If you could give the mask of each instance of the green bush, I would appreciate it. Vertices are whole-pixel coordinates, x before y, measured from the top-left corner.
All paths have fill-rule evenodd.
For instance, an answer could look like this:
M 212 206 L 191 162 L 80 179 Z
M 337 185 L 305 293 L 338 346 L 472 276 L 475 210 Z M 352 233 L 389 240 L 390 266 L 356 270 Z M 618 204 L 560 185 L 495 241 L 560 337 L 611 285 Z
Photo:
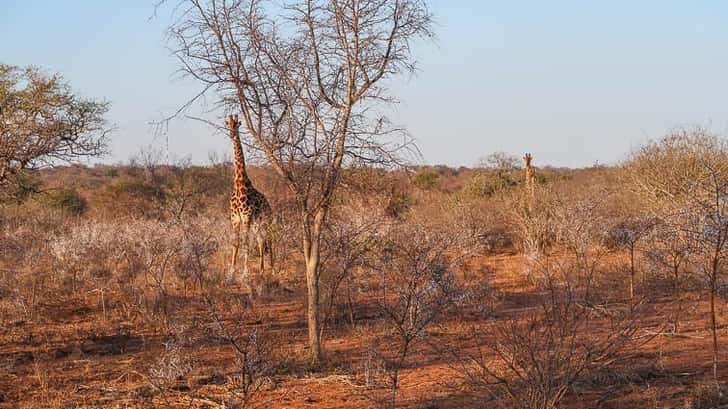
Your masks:
M 118 176 L 118 174 L 119 174 L 117 169 L 112 167 L 110 167 L 106 169 L 105 168 L 104 175 L 105 176 L 109 178 L 114 178 Z
M 36 179 L 24 173 L 21 173 L 10 178 L 10 182 L 0 187 L 0 205 L 20 204 L 33 195 L 38 189 L 40 184 Z
M 395 218 L 399 218 L 403 216 L 415 205 L 415 200 L 410 196 L 404 193 L 398 192 L 394 192 L 390 197 L 385 211 L 388 216 Z
M 94 208 L 103 214 L 113 214 L 118 216 L 125 215 L 152 217 L 158 216 L 158 206 L 164 197 L 164 191 L 163 187 L 139 179 L 125 178 L 114 182 L 106 186 L 95 194 L 92 203 Z
M 49 208 L 66 212 L 75 215 L 81 215 L 87 210 L 87 201 L 74 189 L 60 189 L 46 192 L 41 195 L 39 201 L 42 205 Z
M 430 190 L 438 186 L 439 180 L 439 174 L 431 169 L 421 169 L 415 174 L 413 182 L 415 186 L 421 189 L 426 190 Z
M 466 197 L 471 198 L 489 197 L 497 193 L 505 191 L 518 185 L 510 171 L 484 171 L 478 172 L 472 175 L 463 188 L 463 192 Z

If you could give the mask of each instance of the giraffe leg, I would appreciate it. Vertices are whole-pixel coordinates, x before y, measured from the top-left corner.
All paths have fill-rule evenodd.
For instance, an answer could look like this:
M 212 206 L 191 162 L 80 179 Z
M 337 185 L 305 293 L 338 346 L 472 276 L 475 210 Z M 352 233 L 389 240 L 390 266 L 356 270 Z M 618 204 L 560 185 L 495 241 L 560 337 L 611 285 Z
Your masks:
M 269 257 L 269 268 L 273 273 L 274 263 L 274 252 L 272 244 L 272 240 L 268 239 L 267 241 L 266 239 L 266 247 L 268 251 Z
M 263 274 L 264 268 L 265 244 L 265 241 L 262 235 L 258 234 L 257 237 L 258 252 L 259 258 L 259 271 L 262 277 Z
M 229 271 L 229 279 L 234 281 L 235 277 L 235 268 L 237 256 L 239 248 L 240 240 L 240 223 L 234 220 L 232 223 L 233 236 L 232 243 L 232 254 L 230 266 Z
M 247 223 L 243 223 L 242 230 L 244 263 L 243 268 L 243 279 L 247 281 L 249 272 L 248 267 L 249 252 L 250 230 L 250 225 Z
M 256 289 L 259 296 L 266 297 L 268 296 L 268 280 L 265 274 L 264 270 L 265 248 L 266 242 L 263 236 L 260 231 L 258 231 L 256 237 L 258 249 L 259 263 L 259 272 L 257 278 L 257 283 Z

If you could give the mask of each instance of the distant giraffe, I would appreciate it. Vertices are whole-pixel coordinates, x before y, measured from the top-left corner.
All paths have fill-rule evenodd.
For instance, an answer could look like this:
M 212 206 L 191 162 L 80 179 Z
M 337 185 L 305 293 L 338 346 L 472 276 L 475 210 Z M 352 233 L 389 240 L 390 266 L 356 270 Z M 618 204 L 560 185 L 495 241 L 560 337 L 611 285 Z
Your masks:
M 535 180 L 536 176 L 535 169 L 531 164 L 532 160 L 532 156 L 530 153 L 526 153 L 524 157 L 525 165 L 525 181 L 524 185 L 525 189 L 526 199 L 529 211 L 533 211 L 533 205 L 535 198 Z
M 263 194 L 254 188 L 247 174 L 243 150 L 240 139 L 239 130 L 240 123 L 237 115 L 230 115 L 227 119 L 227 126 L 234 150 L 235 169 L 233 189 L 230 201 L 230 214 L 233 233 L 232 254 L 230 269 L 230 277 L 234 279 L 236 262 L 239 246 L 242 226 L 242 233 L 244 258 L 243 275 L 247 280 L 248 274 L 248 254 L 251 235 L 255 237 L 258 248 L 260 275 L 264 271 L 264 254 L 267 247 L 273 262 L 272 250 L 267 239 L 267 233 L 272 214 L 269 203 Z

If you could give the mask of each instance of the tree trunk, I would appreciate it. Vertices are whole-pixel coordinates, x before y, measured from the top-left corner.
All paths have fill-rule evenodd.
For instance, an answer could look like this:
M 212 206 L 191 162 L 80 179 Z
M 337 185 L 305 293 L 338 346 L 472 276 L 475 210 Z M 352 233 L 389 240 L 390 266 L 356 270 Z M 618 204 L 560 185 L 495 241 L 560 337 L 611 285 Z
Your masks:
M 325 210 L 319 210 L 314 217 L 308 215 L 304 216 L 304 257 L 306 270 L 307 290 L 307 315 L 308 337 L 312 363 L 318 365 L 323 358 L 323 351 L 321 339 L 320 304 L 320 282 L 319 278 L 320 250 L 321 229 L 325 215 Z
M 349 318 L 350 323 L 352 332 L 355 328 L 355 318 L 353 302 L 351 294 L 351 278 L 349 278 L 347 284 L 347 299 Z
M 674 263 L 673 266 L 674 287 L 674 292 L 675 290 L 676 294 L 680 292 L 679 283 L 679 267 L 680 267 L 679 263 Z
M 673 323 L 674 327 L 674 332 L 679 333 L 680 316 L 682 311 L 683 299 L 684 295 L 683 295 L 679 281 L 679 264 L 674 262 L 673 267 L 673 277 L 674 281 L 673 286 L 674 293 L 678 300 L 677 309 L 674 315 Z
M 311 350 L 311 359 L 314 364 L 320 363 L 323 356 L 320 335 L 320 305 L 318 268 L 319 260 L 319 256 L 309 257 L 306 262 L 307 296 L 308 296 L 307 307 L 307 318 L 309 345 Z
M 717 278 L 717 260 L 713 260 L 713 269 L 710 281 L 711 288 L 710 289 L 710 306 L 711 324 L 713 347 L 713 354 L 712 358 L 713 374 L 715 382 L 719 381 L 717 375 L 718 357 L 718 349 L 717 326 L 716 319 L 715 302 Z

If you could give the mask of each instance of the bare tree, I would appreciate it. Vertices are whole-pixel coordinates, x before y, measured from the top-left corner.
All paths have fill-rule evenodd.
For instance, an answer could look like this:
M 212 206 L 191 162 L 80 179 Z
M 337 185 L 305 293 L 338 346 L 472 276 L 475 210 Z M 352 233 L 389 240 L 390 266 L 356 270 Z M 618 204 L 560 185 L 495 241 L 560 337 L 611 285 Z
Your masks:
M 551 219 L 555 226 L 555 234 L 556 242 L 574 256 L 574 265 L 565 281 L 578 283 L 580 288 L 584 291 L 584 301 L 590 303 L 594 301 L 590 298 L 596 276 L 602 266 L 603 257 L 606 253 L 603 244 L 607 221 L 602 207 L 608 192 L 595 191 L 583 197 L 570 200 L 557 200 L 551 210 L 553 215 Z
M 48 74 L 36 67 L 22 68 L 10 65 L 0 64 L 0 188 L 22 176 L 25 171 L 59 162 L 69 162 L 86 157 L 98 156 L 106 152 L 107 139 L 110 131 L 104 118 L 109 108 L 109 103 L 76 96 L 60 74 Z
M 649 241 L 650 246 L 646 253 L 648 260 L 661 266 L 668 269 L 672 281 L 673 289 L 677 293 L 680 289 L 680 282 L 682 281 L 680 275 L 681 271 L 689 262 L 690 257 L 693 251 L 693 243 L 680 226 L 685 225 L 685 221 L 677 217 L 667 217 L 656 221 L 654 227 L 647 238 Z
M 494 152 L 479 160 L 479 167 L 497 170 L 508 171 L 518 170 L 520 167 L 520 160 L 514 155 L 504 152 Z
M 342 167 L 355 161 L 380 165 L 398 163 L 402 149 L 411 146 L 408 138 L 395 138 L 393 132 L 405 135 L 376 112 L 379 105 L 394 101 L 384 82 L 399 74 L 415 72 L 415 65 L 411 53 L 411 44 L 418 38 L 431 36 L 431 16 L 423 0 L 297 0 L 283 7 L 266 0 L 186 0 L 179 3 L 179 17 L 170 28 L 170 35 L 183 72 L 205 86 L 199 96 L 214 91 L 222 109 L 240 111 L 252 146 L 260 151 L 296 197 L 303 232 L 302 243 L 308 290 L 308 333 L 313 362 L 323 358 L 320 339 L 319 284 L 320 242 L 334 192 L 340 180 Z
M 686 271 L 686 267 L 690 264 L 694 246 L 690 238 L 681 227 L 685 222 L 675 215 L 656 220 L 654 227 L 647 238 L 649 242 L 649 248 L 645 251 L 647 260 L 659 269 L 666 269 L 669 277 L 666 281 L 671 281 L 673 297 L 673 302 L 677 302 L 677 308 L 672 317 L 673 332 L 679 333 L 680 329 L 679 325 L 685 296 L 683 292 L 685 284 L 690 276 Z
M 728 142 L 702 128 L 689 129 L 679 129 L 662 139 L 648 144 L 635 153 L 627 165 L 637 190 L 652 203 L 657 211 L 681 222 L 678 228 L 692 245 L 695 253 L 696 270 L 706 278 L 710 301 L 710 314 L 713 349 L 713 376 L 717 382 L 718 362 L 718 346 L 715 301 L 720 281 L 725 271 L 725 265 L 728 260 Z
M 647 237 L 654 225 L 654 220 L 638 217 L 626 217 L 621 220 L 609 230 L 607 239 L 612 245 L 626 249 L 629 253 L 630 269 L 629 291 L 630 295 L 630 299 L 634 299 L 635 278 L 636 272 L 636 254 L 638 250 L 638 245 Z
M 389 239 L 382 242 L 383 248 L 374 262 L 374 267 L 378 277 L 376 285 L 376 303 L 390 329 L 392 340 L 386 340 L 387 348 L 373 348 L 369 353 L 382 364 L 388 396 L 383 400 L 378 402 L 382 407 L 395 408 L 400 387 L 400 373 L 405 367 L 416 345 L 426 339 L 428 329 L 441 317 L 447 313 L 455 306 L 460 294 L 456 285 L 453 268 L 462 258 L 451 259 L 447 254 L 456 252 L 461 242 L 448 233 L 420 225 L 395 228 L 389 235 Z

